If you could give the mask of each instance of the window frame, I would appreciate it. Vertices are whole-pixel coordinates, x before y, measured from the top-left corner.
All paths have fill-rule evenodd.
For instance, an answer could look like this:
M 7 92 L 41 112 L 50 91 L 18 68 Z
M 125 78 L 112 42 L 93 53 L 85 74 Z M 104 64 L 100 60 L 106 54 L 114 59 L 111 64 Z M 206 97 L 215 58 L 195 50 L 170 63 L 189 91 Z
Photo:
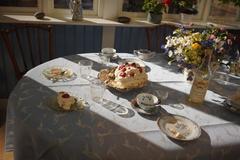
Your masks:
M 67 17 L 71 16 L 71 14 L 70 9 L 54 8 L 54 0 L 47 0 L 49 1 L 44 1 L 43 4 L 43 10 L 47 15 L 57 17 Z M 83 15 L 86 16 L 98 16 L 99 12 L 99 1 L 101 0 L 93 0 L 93 10 L 83 10 Z
M 208 12 L 206 21 L 215 22 L 226 22 L 224 23 L 229 22 L 237 22 L 240 12 L 240 8 L 239 7 L 237 8 L 235 17 L 223 16 L 212 16 L 210 15 L 211 9 L 211 5 L 212 7 L 213 1 L 211 0 L 207 0 L 210 7 L 208 7 L 208 11 L 206 12 Z M 233 6 L 235 5 L 233 4 L 228 4 Z M 227 18 L 227 22 L 226 20 Z
M 0 6 L 0 13 L 30 13 L 28 14 L 33 13 L 37 11 L 41 10 L 42 6 L 42 0 L 37 0 L 37 7 L 23 7 L 7 6 Z
M 185 22 L 196 21 L 202 21 L 203 19 L 204 8 L 206 4 L 206 1 L 204 0 L 198 0 L 198 5 L 197 3 L 198 9 L 198 14 L 194 15 L 192 15 L 184 14 L 185 18 L 186 19 L 181 20 L 182 13 L 181 15 L 181 13 L 177 14 L 170 14 L 164 13 L 163 20 L 173 20 L 177 22 L 181 21 Z
M 144 18 L 148 15 L 144 12 L 132 12 L 122 11 L 123 7 L 123 4 L 124 0 L 118 0 L 118 14 L 117 12 L 118 16 L 126 16 L 132 18 Z

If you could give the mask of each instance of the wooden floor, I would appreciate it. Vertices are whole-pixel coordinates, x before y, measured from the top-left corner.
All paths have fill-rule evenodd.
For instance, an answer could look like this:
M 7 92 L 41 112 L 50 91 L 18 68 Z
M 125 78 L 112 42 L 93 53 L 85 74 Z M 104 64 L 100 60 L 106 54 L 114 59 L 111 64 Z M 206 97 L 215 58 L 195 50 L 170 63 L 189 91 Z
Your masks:
M 1 126 L 0 131 L 0 160 L 13 160 L 13 152 L 4 152 L 4 148 L 5 136 L 5 126 L 3 126 L 5 125 Z
M 7 99 L 0 98 L 0 160 L 12 160 L 14 159 L 13 152 L 4 152 L 5 136 L 5 127 L 6 113 Z

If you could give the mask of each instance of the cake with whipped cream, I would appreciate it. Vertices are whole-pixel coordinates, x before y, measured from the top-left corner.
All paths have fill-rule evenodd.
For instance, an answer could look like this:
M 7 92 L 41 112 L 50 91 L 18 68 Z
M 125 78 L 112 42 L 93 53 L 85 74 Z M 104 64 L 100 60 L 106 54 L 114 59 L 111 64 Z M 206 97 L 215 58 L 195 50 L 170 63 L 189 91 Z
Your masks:
M 63 108 L 65 110 L 70 110 L 72 105 L 73 105 L 77 102 L 76 101 L 75 97 L 71 96 L 66 92 L 59 92 L 57 96 L 57 100 L 59 107 Z
M 114 68 L 100 71 L 100 75 L 99 78 L 103 81 L 109 86 L 114 87 L 114 88 L 123 90 L 127 89 L 140 88 L 144 86 L 147 82 L 148 81 L 148 77 L 146 73 L 144 68 L 139 65 L 138 63 L 131 62 L 127 62 L 125 63 L 120 65 Z

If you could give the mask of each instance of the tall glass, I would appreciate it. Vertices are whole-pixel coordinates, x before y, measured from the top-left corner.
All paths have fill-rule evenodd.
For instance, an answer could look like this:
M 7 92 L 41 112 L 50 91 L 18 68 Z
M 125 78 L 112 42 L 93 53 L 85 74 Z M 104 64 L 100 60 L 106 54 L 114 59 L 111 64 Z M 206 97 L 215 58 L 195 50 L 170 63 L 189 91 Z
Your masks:
M 90 91 L 92 100 L 98 103 L 102 104 L 103 100 L 103 96 L 106 88 L 104 83 L 98 79 L 95 79 L 91 81 L 90 86 Z
M 79 62 L 80 72 L 80 76 L 85 79 L 90 79 L 90 75 L 92 68 L 93 62 L 89 60 L 80 60 Z

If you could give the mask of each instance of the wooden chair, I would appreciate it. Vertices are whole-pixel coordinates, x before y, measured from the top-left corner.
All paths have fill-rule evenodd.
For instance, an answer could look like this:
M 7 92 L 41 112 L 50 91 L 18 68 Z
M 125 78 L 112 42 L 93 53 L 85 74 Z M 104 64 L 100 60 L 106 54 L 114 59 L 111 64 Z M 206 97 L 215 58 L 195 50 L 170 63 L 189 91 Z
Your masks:
M 1 36 L 2 36 L 5 47 L 8 54 L 17 78 L 18 80 L 30 69 L 43 62 L 53 58 L 53 28 L 51 25 L 31 24 L 17 24 L 12 27 L 12 28 L 1 30 Z

